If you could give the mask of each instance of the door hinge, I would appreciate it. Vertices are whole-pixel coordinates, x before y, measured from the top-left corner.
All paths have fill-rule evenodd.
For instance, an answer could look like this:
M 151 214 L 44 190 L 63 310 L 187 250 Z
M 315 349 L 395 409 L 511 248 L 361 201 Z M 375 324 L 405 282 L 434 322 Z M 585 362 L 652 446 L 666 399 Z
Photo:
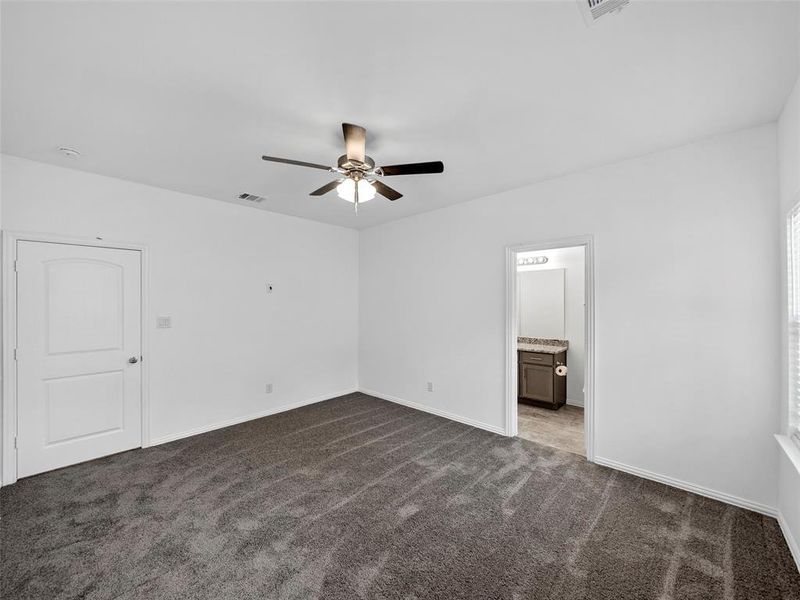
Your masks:
M 17 348 L 14 348 L 13 353 L 13 357 L 14 361 L 17 361 L 18 359 L 18 352 Z
M 14 272 L 18 272 L 18 259 L 15 259 L 13 264 L 14 270 Z
M 18 438 L 15 436 L 13 442 L 15 451 L 17 448 L 18 450 Z

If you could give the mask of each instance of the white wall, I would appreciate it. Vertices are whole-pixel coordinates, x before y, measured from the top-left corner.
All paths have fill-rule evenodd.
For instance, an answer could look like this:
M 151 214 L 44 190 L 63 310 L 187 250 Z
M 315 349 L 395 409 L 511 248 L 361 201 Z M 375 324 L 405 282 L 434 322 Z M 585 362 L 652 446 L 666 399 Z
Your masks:
M 780 397 L 780 420 L 779 431 L 786 432 L 788 426 L 787 327 L 787 311 L 786 218 L 790 210 L 800 199 L 800 78 L 799 78 L 778 122 L 778 149 L 780 172 L 780 210 L 778 224 L 779 231 L 781 264 L 781 283 L 780 288 L 782 304 L 779 314 L 782 333 L 782 387 Z M 795 453 L 794 460 L 784 451 L 780 451 L 780 467 L 778 505 L 784 530 L 795 553 L 795 558 L 800 567 L 800 450 L 790 445 L 784 446 Z
M 346 392 L 357 385 L 356 355 L 359 342 L 360 387 L 453 413 L 496 428 L 503 427 L 504 327 L 504 246 L 592 233 L 596 240 L 597 457 L 733 496 L 767 508 L 776 504 L 776 450 L 770 438 L 780 420 L 778 380 L 768 376 L 778 358 L 780 320 L 774 318 L 783 294 L 775 269 L 764 268 L 778 260 L 775 232 L 777 213 L 776 126 L 762 126 L 364 230 L 361 235 L 349 230 L 10 157 L 2 156 L 2 221 L 5 230 L 43 232 L 144 243 L 151 249 L 151 315 L 172 314 L 175 328 L 157 331 L 150 322 L 152 435 L 156 440 L 276 408 L 288 403 Z M 782 163 L 781 189 L 798 189 L 799 95 L 797 88 L 779 124 Z M 796 511 L 797 480 L 781 477 L 782 495 Z M 267 280 L 277 285 L 272 297 L 263 293 Z M 267 380 L 276 386 L 272 396 L 262 393 Z M 425 381 L 436 382 L 435 393 L 425 392 Z
M 777 207 L 776 127 L 772 124 L 536 184 L 528 187 L 362 230 L 360 241 L 360 387 L 461 416 L 497 429 L 504 427 L 505 246 L 593 234 L 596 246 L 596 458 L 730 496 L 765 511 L 775 506 L 777 483 L 777 449 L 772 438 L 778 418 L 778 305 L 778 246 L 775 242 Z M 435 382 L 435 392 L 426 392 L 425 381 Z
M 567 356 L 568 373 L 567 378 L 567 403 L 578 406 L 584 406 L 585 333 L 585 253 L 584 246 L 543 251 L 520 253 L 518 257 L 539 256 L 548 256 L 548 263 L 541 265 L 526 265 L 517 267 L 518 273 L 522 272 L 556 268 L 565 270 L 565 289 L 564 338 L 569 341 Z
M 2 222 L 6 231 L 43 232 L 146 244 L 149 248 L 151 321 L 143 325 L 150 329 L 150 386 L 151 438 L 155 440 L 262 412 L 291 403 L 345 393 L 357 388 L 358 233 L 351 230 L 49 165 L 2 156 Z M 154 329 L 156 315 L 172 315 L 173 329 Z M 275 285 L 274 293 L 266 295 L 267 281 Z M 268 381 L 274 384 L 273 394 L 264 393 Z

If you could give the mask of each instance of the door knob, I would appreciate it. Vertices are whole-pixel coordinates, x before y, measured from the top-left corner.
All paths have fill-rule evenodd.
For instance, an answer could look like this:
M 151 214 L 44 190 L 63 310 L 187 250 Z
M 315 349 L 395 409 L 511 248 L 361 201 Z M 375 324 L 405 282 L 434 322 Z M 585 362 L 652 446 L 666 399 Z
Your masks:
M 137 364 L 139 359 L 137 357 L 133 356 L 128 359 L 128 362 L 131 364 Z

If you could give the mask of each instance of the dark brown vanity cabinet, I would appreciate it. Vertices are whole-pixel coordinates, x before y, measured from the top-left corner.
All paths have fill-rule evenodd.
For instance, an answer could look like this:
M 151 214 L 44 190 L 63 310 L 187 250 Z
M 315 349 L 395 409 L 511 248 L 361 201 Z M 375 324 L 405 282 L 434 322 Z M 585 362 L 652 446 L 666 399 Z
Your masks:
M 566 365 L 566 352 L 554 354 L 518 351 L 518 365 L 519 369 L 518 378 L 518 397 L 520 401 L 552 408 L 558 408 L 566 403 L 566 376 L 559 376 L 554 372 L 557 365 Z

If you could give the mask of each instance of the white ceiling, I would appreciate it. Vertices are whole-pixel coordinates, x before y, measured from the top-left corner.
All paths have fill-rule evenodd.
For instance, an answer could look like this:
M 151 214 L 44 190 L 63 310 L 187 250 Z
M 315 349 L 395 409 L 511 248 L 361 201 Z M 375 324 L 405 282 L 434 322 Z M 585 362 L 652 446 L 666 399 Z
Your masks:
M 559 2 L 238 3 L 230 2 L 2 2 L 2 151 L 14 155 L 227 201 L 243 191 L 266 196 L 262 209 L 361 228 L 532 183 L 538 180 L 776 119 L 797 73 L 797 2 L 633 2 L 627 9 L 587 29 L 574 0 Z M 306 195 L 331 179 L 326 172 L 261 162 L 261 153 L 331 164 L 343 152 L 340 129 L 343 120 L 368 127 L 368 153 L 380 164 L 443 159 L 445 174 L 386 178 L 406 197 L 393 203 L 379 197 L 361 207 L 359 215 L 333 193 L 321 198 Z M 62 145 L 78 147 L 84 156 L 70 160 L 55 152 Z

